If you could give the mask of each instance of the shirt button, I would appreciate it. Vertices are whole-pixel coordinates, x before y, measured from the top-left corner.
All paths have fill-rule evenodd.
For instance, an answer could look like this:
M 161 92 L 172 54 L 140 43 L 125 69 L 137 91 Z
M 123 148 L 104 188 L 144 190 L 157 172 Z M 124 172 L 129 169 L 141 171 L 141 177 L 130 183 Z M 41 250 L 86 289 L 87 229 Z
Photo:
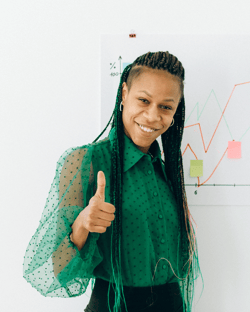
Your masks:
M 163 265 L 163 269 L 166 269 L 166 265 Z
M 157 196 L 157 192 L 154 192 L 153 195 L 156 196 Z
M 164 243 L 165 241 L 165 239 L 161 239 L 161 243 Z
M 158 217 L 161 219 L 164 217 L 160 214 Z
M 153 172 L 150 170 L 148 170 L 148 174 L 151 174 Z

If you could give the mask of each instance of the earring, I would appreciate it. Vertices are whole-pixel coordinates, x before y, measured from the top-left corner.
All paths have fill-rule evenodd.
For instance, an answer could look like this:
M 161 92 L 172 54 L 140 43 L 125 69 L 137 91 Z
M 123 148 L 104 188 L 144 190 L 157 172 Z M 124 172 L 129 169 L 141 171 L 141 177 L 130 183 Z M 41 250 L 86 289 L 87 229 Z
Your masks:
M 120 106 L 120 111 L 122 111 L 122 102 L 124 101 L 121 101 Z
M 172 122 L 170 126 L 173 126 L 174 122 L 174 117 L 172 121 L 173 123 Z

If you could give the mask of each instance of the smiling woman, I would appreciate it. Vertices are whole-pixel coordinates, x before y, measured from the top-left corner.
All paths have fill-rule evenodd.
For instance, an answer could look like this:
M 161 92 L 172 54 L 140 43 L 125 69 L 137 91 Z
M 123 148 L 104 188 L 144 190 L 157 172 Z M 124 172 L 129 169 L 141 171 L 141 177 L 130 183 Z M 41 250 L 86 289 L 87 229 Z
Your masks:
M 159 51 L 154 53 L 149 52 L 139 57 L 124 69 L 120 81 L 113 113 L 108 124 L 100 135 L 90 144 L 67 149 L 57 162 L 56 172 L 39 225 L 26 250 L 23 270 L 25 279 L 43 295 L 53 297 L 73 297 L 82 295 L 87 289 L 90 279 L 95 282 L 90 301 L 84 312 L 142 312 L 191 312 L 194 292 L 194 282 L 200 274 L 196 239 L 185 191 L 181 147 L 185 116 L 184 84 L 185 73 L 181 62 L 174 56 L 168 52 Z M 104 132 L 111 121 L 111 129 L 107 138 L 97 141 Z M 161 135 L 165 163 L 156 139 Z
M 151 145 L 155 140 L 158 137 L 168 130 L 172 121 L 181 98 L 182 93 L 180 80 L 168 72 L 156 69 L 146 69 L 133 83 L 129 91 L 126 82 L 123 83 L 122 97 L 123 101 L 122 102 L 124 107 L 122 117 L 125 133 L 143 153 L 147 153 Z M 137 96 L 141 93 L 145 93 L 147 98 L 141 98 Z M 166 102 L 171 104 L 164 105 Z

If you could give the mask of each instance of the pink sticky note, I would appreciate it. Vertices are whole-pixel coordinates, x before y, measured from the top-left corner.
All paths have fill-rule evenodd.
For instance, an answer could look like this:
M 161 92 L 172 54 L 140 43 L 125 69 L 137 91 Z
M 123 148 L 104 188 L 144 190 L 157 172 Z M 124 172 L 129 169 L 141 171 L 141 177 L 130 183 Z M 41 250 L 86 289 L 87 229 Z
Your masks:
M 235 158 L 233 159 L 241 158 L 241 142 L 237 141 L 228 141 L 228 145 L 227 156 L 229 158 Z

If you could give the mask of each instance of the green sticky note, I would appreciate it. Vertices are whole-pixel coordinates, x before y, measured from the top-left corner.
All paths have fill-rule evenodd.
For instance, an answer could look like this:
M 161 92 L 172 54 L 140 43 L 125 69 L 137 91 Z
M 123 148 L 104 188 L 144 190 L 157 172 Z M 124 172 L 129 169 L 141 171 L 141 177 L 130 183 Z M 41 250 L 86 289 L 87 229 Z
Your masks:
M 199 177 L 203 176 L 203 160 L 190 160 L 190 176 L 193 177 Z

